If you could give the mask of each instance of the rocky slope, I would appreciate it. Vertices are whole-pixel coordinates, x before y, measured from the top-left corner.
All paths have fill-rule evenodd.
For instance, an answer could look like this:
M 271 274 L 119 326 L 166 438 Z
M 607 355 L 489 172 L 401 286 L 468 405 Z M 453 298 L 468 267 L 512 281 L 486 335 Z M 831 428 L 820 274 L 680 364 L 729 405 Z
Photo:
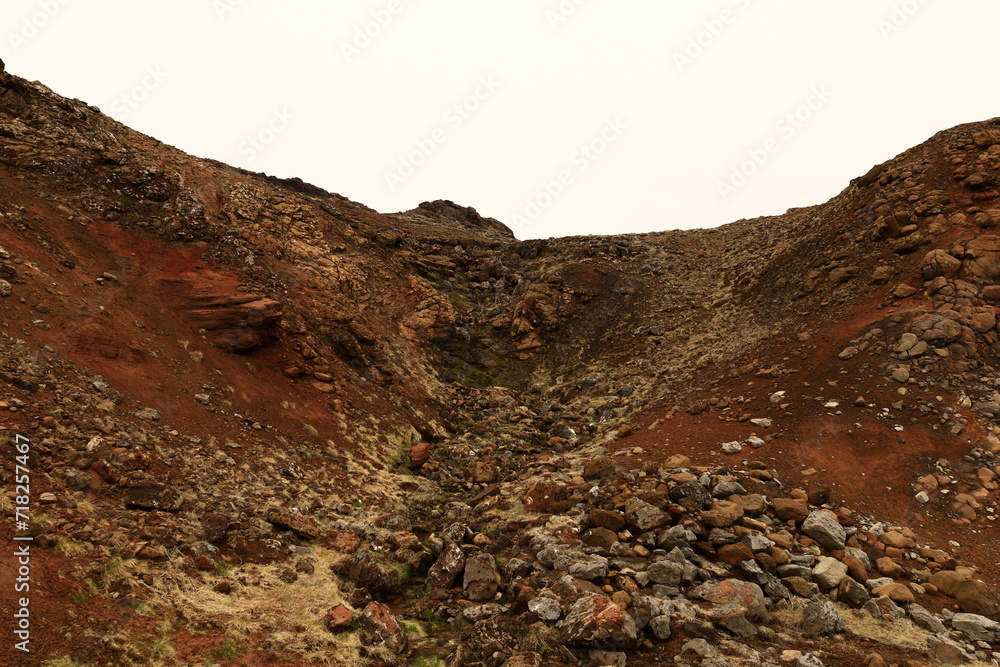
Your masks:
M 996 527 L 1000 469 L 997 314 L 1000 303 L 1000 119 L 954 128 L 868 172 L 827 204 L 706 230 L 518 242 L 501 223 L 447 201 L 388 216 L 298 180 L 282 180 L 185 155 L 37 84 L 0 72 L 0 401 L 3 417 L 3 538 L 31 537 L 31 654 L 0 645 L 3 664 L 165 665 L 440 664 L 450 665 L 697 664 L 909 664 L 997 662 L 1000 638 Z M 22 438 L 30 438 L 30 522 L 18 532 L 15 467 Z M 14 582 L 17 563 L 5 557 L 2 581 Z

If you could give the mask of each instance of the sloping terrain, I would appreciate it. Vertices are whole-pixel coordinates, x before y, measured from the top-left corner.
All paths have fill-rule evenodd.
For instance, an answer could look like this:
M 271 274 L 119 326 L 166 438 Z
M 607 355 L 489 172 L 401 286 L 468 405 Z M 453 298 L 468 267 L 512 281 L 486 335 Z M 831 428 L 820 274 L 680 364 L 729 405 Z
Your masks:
M 997 312 L 1000 305 L 1000 119 L 954 128 L 875 168 L 826 204 L 708 230 L 519 241 L 501 223 L 445 200 L 388 216 L 306 183 L 254 174 L 183 154 L 37 84 L 0 72 L 0 408 L 3 412 L 3 539 L 31 537 L 31 654 L 0 644 L 2 664 L 186 665 L 417 664 L 429 665 L 744 664 L 995 662 L 1000 638 L 996 520 L 1000 445 Z M 30 439 L 28 525 L 18 531 L 17 436 Z M 15 604 L 16 561 L 4 557 L 1 598 Z

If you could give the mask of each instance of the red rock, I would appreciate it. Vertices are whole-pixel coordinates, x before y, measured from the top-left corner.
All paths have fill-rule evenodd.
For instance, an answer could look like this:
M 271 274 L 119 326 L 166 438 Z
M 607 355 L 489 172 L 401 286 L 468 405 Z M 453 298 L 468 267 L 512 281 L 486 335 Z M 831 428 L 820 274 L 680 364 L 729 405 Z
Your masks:
M 740 562 L 754 559 L 754 555 L 750 549 L 745 545 L 741 543 L 725 545 L 718 549 L 718 557 L 724 562 L 732 566 L 736 565 Z
M 362 544 L 360 538 L 354 531 L 340 530 L 330 532 L 325 541 L 328 546 L 332 549 L 341 553 L 350 554 L 356 553 Z
M 324 618 L 325 624 L 328 630 L 332 632 L 339 632 L 347 629 L 354 623 L 355 615 L 353 611 L 345 605 L 341 604 L 328 611 Z
M 412 448 L 409 454 L 410 459 L 409 468 L 416 470 L 423 466 L 430 458 L 430 445 L 427 443 L 419 443 Z
M 794 520 L 797 524 L 803 521 L 809 516 L 809 509 L 808 502 L 804 499 L 780 498 L 775 498 L 772 502 L 775 512 L 779 519 L 784 520 Z
M 591 594 L 581 598 L 574 603 L 562 621 L 557 625 L 562 642 L 571 646 L 599 647 L 605 650 L 612 649 L 625 650 L 637 647 L 640 640 L 640 634 L 634 621 L 628 613 L 605 595 Z
M 867 581 L 868 577 L 867 570 L 862 561 L 854 556 L 848 555 L 843 557 L 842 561 L 848 568 L 848 574 L 856 581 L 863 584 Z
M 404 629 L 388 607 L 377 602 L 370 602 L 361 614 L 367 625 L 365 634 L 370 636 L 373 640 L 383 643 L 391 650 L 397 653 L 401 653 L 405 651 L 408 645 L 407 635 Z

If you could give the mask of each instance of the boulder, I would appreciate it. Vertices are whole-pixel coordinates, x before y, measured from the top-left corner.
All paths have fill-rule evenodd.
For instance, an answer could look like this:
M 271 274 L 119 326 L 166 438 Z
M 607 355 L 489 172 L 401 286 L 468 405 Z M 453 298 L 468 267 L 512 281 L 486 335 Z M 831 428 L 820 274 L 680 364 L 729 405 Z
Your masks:
M 561 641 L 567 645 L 581 647 L 615 648 L 623 650 L 637 647 L 640 641 L 640 635 L 634 620 L 626 611 L 607 597 L 602 595 L 592 594 L 581 598 L 574 603 L 563 620 L 557 624 Z
M 821 589 L 827 590 L 837 587 L 848 576 L 848 569 L 846 564 L 833 558 L 825 557 L 821 557 L 812 571 L 813 580 L 819 585 Z
M 951 620 L 951 624 L 954 629 L 964 634 L 971 639 L 977 641 L 995 642 L 1000 641 L 1000 623 L 992 620 L 981 615 L 970 613 L 957 613 Z
M 805 520 L 809 515 L 809 508 L 806 499 L 776 498 L 772 502 L 775 513 L 779 519 L 786 521 L 791 520 L 799 523 Z
M 464 571 L 463 588 L 467 600 L 485 602 L 494 598 L 501 584 L 501 580 L 491 557 L 485 556 L 474 556 L 466 560 Z
M 465 569 L 466 558 L 461 548 L 453 543 L 447 543 L 444 549 L 430 569 L 426 578 L 426 582 L 429 587 L 447 589 L 453 587 Z
M 805 634 L 819 636 L 834 634 L 844 631 L 846 626 L 841 613 L 833 603 L 827 600 L 821 600 L 810 603 L 806 606 L 803 616 L 801 628 Z
M 397 653 L 404 653 L 408 645 L 408 640 L 405 630 L 387 606 L 377 602 L 370 602 L 361 614 L 364 624 L 363 634 L 371 641 L 384 644 L 388 648 Z
M 801 528 L 804 533 L 815 540 L 825 549 L 829 551 L 841 550 L 845 547 L 846 531 L 839 523 L 835 515 L 831 511 L 819 510 L 810 513 L 803 522 Z
M 954 596 L 963 612 L 981 615 L 992 618 L 1000 617 L 1000 600 L 995 592 L 982 581 L 974 580 L 968 580 L 960 583 L 954 588 Z

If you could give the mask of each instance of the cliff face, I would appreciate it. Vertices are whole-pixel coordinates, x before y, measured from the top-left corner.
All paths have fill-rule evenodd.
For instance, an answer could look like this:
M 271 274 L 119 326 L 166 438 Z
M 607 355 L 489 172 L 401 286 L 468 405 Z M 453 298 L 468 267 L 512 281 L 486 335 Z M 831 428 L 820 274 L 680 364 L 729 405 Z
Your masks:
M 36 656 L 72 656 L 81 664 L 281 664 L 437 660 L 453 664 L 570 664 L 582 660 L 654 664 L 664 652 L 692 661 L 780 661 L 780 646 L 839 661 L 857 661 L 876 649 L 890 661 L 992 659 L 993 625 L 949 615 L 952 610 L 994 615 L 998 436 L 997 314 L 1000 303 L 1000 119 L 954 128 L 875 168 L 826 204 L 706 230 L 518 242 L 502 223 L 445 200 L 389 216 L 295 179 L 277 179 L 194 158 L 116 123 L 94 108 L 3 72 L 0 65 L 0 372 L 11 461 L 19 434 L 30 438 L 34 513 Z M 874 618 L 845 611 L 883 596 L 923 633 L 884 645 Z M 810 607 L 798 603 L 821 592 L 846 610 Z M 804 638 L 795 629 L 800 614 L 816 622 Z M 809 637 L 847 632 L 838 643 Z

